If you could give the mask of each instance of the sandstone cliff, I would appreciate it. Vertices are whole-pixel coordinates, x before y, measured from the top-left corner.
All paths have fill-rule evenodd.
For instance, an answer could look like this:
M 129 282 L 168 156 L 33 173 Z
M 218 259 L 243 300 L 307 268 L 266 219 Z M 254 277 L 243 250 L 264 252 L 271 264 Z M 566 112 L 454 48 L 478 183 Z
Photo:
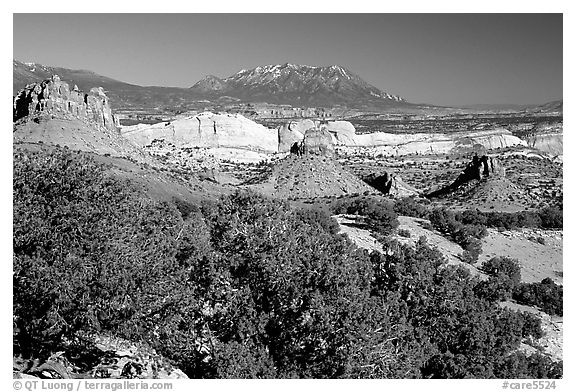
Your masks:
M 278 152 L 278 136 L 277 131 L 269 129 L 238 114 L 217 114 L 206 112 L 198 115 L 177 120 L 150 125 L 142 124 L 131 126 L 123 127 L 121 132 L 123 136 L 140 146 L 148 146 L 155 140 L 163 140 L 172 144 L 178 148 L 202 147 L 207 148 L 229 148 L 242 149 L 270 153 Z
M 334 145 L 330 133 L 324 129 L 317 129 L 313 128 L 306 131 L 304 135 L 304 139 L 302 142 L 302 153 L 306 154 L 323 156 L 332 157 L 334 154 Z
M 83 121 L 111 130 L 116 130 L 119 124 L 110 107 L 108 99 L 102 88 L 98 87 L 93 88 L 87 93 L 80 91 L 76 86 L 72 89 L 55 74 L 51 79 L 38 83 L 31 84 L 17 94 L 13 102 L 13 122 L 32 114 L 44 113 L 59 114 L 70 114 Z
M 355 145 L 356 132 L 355 128 L 351 122 L 345 121 L 331 121 L 326 123 L 323 127 L 333 136 L 333 140 L 335 145 Z
M 353 144 L 348 144 L 339 148 L 339 152 L 354 154 L 360 150 L 371 155 L 398 156 L 413 154 L 445 154 L 479 146 L 487 150 L 515 146 L 527 146 L 527 142 L 515 136 L 508 130 L 500 128 L 473 132 L 435 133 L 395 134 L 380 132 L 367 134 L 355 135 Z
M 278 152 L 288 152 L 296 142 L 297 143 L 301 142 L 304 138 L 304 133 L 309 129 L 315 128 L 316 124 L 311 119 L 307 119 L 299 121 L 291 121 L 283 125 L 278 128 Z

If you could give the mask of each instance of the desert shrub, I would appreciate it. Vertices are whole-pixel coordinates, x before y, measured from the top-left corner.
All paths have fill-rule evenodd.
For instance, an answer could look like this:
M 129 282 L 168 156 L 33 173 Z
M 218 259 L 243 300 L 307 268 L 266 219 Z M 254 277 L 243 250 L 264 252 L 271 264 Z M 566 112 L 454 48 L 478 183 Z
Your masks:
M 501 359 L 494 365 L 495 373 L 495 377 L 505 379 L 531 379 L 529 378 L 557 379 L 562 378 L 563 370 L 563 365 L 562 361 L 556 362 L 547 356 L 543 355 L 539 353 L 535 353 L 529 356 L 522 352 L 517 351 Z
M 541 327 L 541 321 L 540 317 L 528 312 L 522 312 L 523 321 L 522 336 L 524 338 L 531 337 L 535 339 L 539 339 L 544 336 L 543 331 Z
M 331 207 L 331 211 L 335 214 L 352 214 L 365 216 L 367 225 L 372 229 L 381 234 L 390 234 L 399 224 L 396 213 L 394 212 L 392 203 L 381 198 L 377 197 L 356 197 L 337 200 Z
M 93 332 L 120 336 L 131 340 L 151 342 L 155 349 L 193 378 L 224 377 L 348 377 L 497 377 L 502 362 L 511 374 L 516 370 L 529 377 L 546 376 L 561 377 L 561 370 L 537 358 L 506 362 L 510 352 L 516 349 L 523 336 L 536 336 L 537 325 L 475 294 L 478 282 L 465 268 L 446 265 L 443 255 L 421 238 L 414 247 L 386 240 L 383 253 L 368 253 L 356 248 L 346 237 L 335 233 L 333 222 L 322 210 L 295 210 L 286 202 L 267 198 L 252 192 L 240 191 L 203 204 L 198 210 L 178 201 L 171 203 L 151 201 L 128 183 L 109 176 L 106 168 L 83 155 L 60 150 L 34 153 L 16 150 L 14 157 L 14 352 L 34 359 L 61 350 L 75 335 Z M 391 228 L 395 211 L 383 203 L 363 201 L 351 209 L 382 220 Z M 377 205 L 386 210 L 373 212 Z
M 482 263 L 481 269 L 489 275 L 488 280 L 479 283 L 475 288 L 475 292 L 480 297 L 492 301 L 498 301 L 507 300 L 511 298 L 515 288 L 520 282 L 521 277 L 519 264 L 517 260 L 506 257 L 495 257 Z
M 428 217 L 428 210 L 425 206 L 418 202 L 412 197 L 406 197 L 399 199 L 394 202 L 394 210 L 396 214 L 403 216 L 407 216 L 425 219 L 429 218 Z
M 513 295 L 513 299 L 523 304 L 538 306 L 545 312 L 551 315 L 563 316 L 563 286 L 556 284 L 551 278 L 545 278 L 539 283 L 522 283 L 515 288 Z
M 563 212 L 561 208 L 554 206 L 550 207 L 547 207 L 541 210 L 539 214 L 542 224 L 542 228 L 553 229 L 563 229 Z
M 373 297 L 381 299 L 387 306 L 388 323 L 397 327 L 382 334 L 383 341 L 390 339 L 396 343 L 388 345 L 378 341 L 371 343 L 382 352 L 399 352 L 395 365 L 402 366 L 403 376 L 421 377 L 480 378 L 495 377 L 496 365 L 508 356 L 510 351 L 516 349 L 524 336 L 537 330 L 525 323 L 523 315 L 498 306 L 477 296 L 473 288 L 480 282 L 463 267 L 446 265 L 441 254 L 427 245 L 425 239 L 420 239 L 414 248 L 391 242 L 385 244 L 385 253 L 374 252 L 370 257 L 374 266 Z M 398 376 L 399 369 L 390 364 L 371 360 L 372 369 L 378 369 L 381 377 Z
M 562 212 L 562 208 L 557 206 L 543 208 L 541 211 L 522 211 L 513 213 L 492 211 L 490 212 L 482 212 L 475 210 L 466 210 L 455 215 L 455 219 L 465 224 L 472 224 L 507 230 L 511 230 L 519 228 L 531 228 L 560 229 L 563 227 Z
M 328 211 L 324 208 L 314 206 L 314 207 L 298 209 L 295 212 L 297 218 L 306 223 L 310 225 L 318 225 L 328 232 L 334 234 L 338 233 L 340 229 L 338 224 L 335 219 L 331 217 Z
M 411 234 L 409 230 L 405 229 L 398 229 L 397 233 L 398 235 L 406 238 L 410 238 L 411 236 Z
M 172 198 L 172 202 L 177 209 L 180 213 L 183 219 L 185 219 L 193 213 L 195 212 L 199 212 L 199 208 L 198 206 L 180 198 L 176 197 Z
M 251 192 L 240 192 L 223 198 L 214 205 L 206 205 L 203 211 L 209 224 L 214 248 L 225 260 L 224 268 L 233 294 L 229 312 L 210 327 L 220 342 L 227 343 L 236 342 L 266 349 L 273 360 L 279 376 L 318 377 L 335 377 L 348 367 L 348 351 L 352 346 L 351 338 L 357 334 L 363 309 L 362 302 L 368 294 L 371 269 L 365 254 L 356 250 L 346 238 L 332 233 L 316 223 L 308 224 L 284 202 L 272 200 Z
M 483 213 L 478 210 L 466 210 L 455 214 L 455 218 L 462 223 L 468 225 L 478 225 L 485 226 L 487 223 L 487 218 Z
M 468 250 L 464 250 L 459 256 L 462 261 L 469 264 L 475 264 L 478 260 L 479 254 L 480 253 L 473 250 L 472 251 Z
M 462 255 L 462 259 L 467 262 L 472 264 L 476 262 L 482 251 L 482 248 L 480 239 L 487 235 L 487 229 L 480 223 L 463 223 L 457 219 L 462 219 L 462 216 L 466 216 L 469 222 L 481 222 L 481 219 L 477 218 L 476 212 L 460 214 L 441 208 L 437 208 L 430 211 L 429 218 L 432 226 L 443 234 L 448 237 L 461 246 L 464 250 Z
M 516 287 L 520 283 L 521 279 L 521 271 L 520 266 L 518 260 L 507 257 L 501 257 L 494 257 L 486 261 L 482 264 L 481 269 L 486 273 L 491 276 L 496 276 L 494 277 L 502 276 L 510 280 L 512 287 Z
M 143 338 L 142 329 L 154 321 L 151 315 L 161 315 L 161 309 L 171 306 L 173 301 L 182 300 L 181 306 L 193 306 L 194 300 L 186 283 L 187 269 L 174 258 L 178 246 L 177 235 L 183 223 L 177 210 L 171 204 L 155 202 L 144 198 L 128 184 L 107 176 L 105 170 L 91 159 L 61 149 L 53 153 L 16 151 L 14 163 L 14 316 L 20 332 L 14 341 L 21 352 L 48 352 L 63 339 L 82 332 L 109 331 L 130 338 Z M 199 242 L 194 249 L 199 251 Z

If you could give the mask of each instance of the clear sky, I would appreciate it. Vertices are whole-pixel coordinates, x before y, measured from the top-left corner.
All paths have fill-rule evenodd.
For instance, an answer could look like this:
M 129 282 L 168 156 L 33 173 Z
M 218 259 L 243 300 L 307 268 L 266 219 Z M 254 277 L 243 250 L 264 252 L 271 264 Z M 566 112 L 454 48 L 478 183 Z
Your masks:
M 14 59 L 70 68 L 88 69 L 100 74 L 133 84 L 189 87 L 208 73 L 224 78 L 242 69 L 267 64 L 291 63 L 313 65 L 341 64 L 382 90 L 405 97 L 410 102 L 444 105 L 497 104 L 538 104 L 562 98 L 563 22 L 562 14 L 14 14 Z

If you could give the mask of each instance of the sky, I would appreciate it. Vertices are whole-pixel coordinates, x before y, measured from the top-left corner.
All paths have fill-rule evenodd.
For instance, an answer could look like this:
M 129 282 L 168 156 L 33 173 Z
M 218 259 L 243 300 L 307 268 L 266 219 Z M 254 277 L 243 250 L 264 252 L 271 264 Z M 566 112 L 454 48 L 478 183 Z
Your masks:
M 539 104 L 562 98 L 563 88 L 563 18 L 562 14 L 13 14 L 13 57 L 18 60 L 76 69 L 88 69 L 102 75 L 126 82 L 142 85 L 189 87 L 207 74 L 225 78 L 240 70 L 267 64 L 295 63 L 317 66 L 338 64 L 347 68 L 371 84 L 387 92 L 402 96 L 410 102 L 441 105 L 508 104 Z

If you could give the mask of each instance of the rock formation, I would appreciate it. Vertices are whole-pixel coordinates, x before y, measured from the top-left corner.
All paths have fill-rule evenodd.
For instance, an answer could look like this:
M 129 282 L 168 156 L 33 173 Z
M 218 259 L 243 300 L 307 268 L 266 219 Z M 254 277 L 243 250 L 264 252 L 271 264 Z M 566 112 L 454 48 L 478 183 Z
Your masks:
M 121 132 L 123 136 L 142 147 L 150 145 L 154 140 L 163 140 L 179 148 L 190 148 L 194 147 L 209 148 L 228 148 L 257 151 L 268 153 L 274 153 L 278 151 L 278 135 L 275 130 L 271 130 L 238 114 L 218 114 L 206 112 L 198 115 L 176 120 L 169 122 L 163 122 L 151 125 L 145 124 L 123 127 Z
M 13 102 L 13 122 L 29 115 L 37 113 L 64 114 L 68 113 L 82 120 L 110 130 L 116 131 L 119 124 L 117 118 L 113 115 L 106 95 L 101 87 L 92 88 L 88 93 L 81 92 L 76 86 L 71 90 L 68 84 L 60 80 L 55 74 L 51 79 L 38 83 L 31 84 L 17 94 Z
M 500 128 L 486 130 L 454 132 L 450 133 L 415 133 L 411 134 L 403 133 L 394 134 L 382 132 L 368 133 L 355 135 L 352 143 L 338 147 L 339 153 L 354 155 L 360 151 L 365 154 L 376 156 L 401 156 L 413 154 L 421 155 L 461 153 L 465 151 L 481 151 L 483 147 L 486 150 L 516 146 L 527 146 L 527 142 L 515 136 L 508 130 Z
M 335 145 L 355 145 L 355 140 L 356 132 L 355 128 L 351 122 L 345 121 L 331 121 L 322 126 L 329 132 L 330 132 L 333 137 Z
M 309 119 L 298 121 L 291 121 L 283 125 L 278 128 L 278 152 L 286 152 L 290 151 L 294 144 L 301 142 L 304 138 L 304 133 L 308 130 L 316 127 L 315 122 Z
M 481 157 L 474 155 L 472 161 L 468 163 L 463 173 L 457 178 L 456 182 L 464 183 L 473 180 L 481 180 L 488 177 L 494 178 L 505 177 L 505 169 L 499 162 L 497 158 L 485 155 Z
M 459 175 L 453 183 L 448 186 L 429 194 L 430 197 L 435 197 L 452 192 L 468 182 L 476 180 L 478 181 L 490 179 L 490 180 L 505 179 L 505 168 L 502 166 L 497 158 L 485 155 L 481 157 L 475 154 L 471 161 L 467 165 L 463 172 Z
M 382 174 L 371 174 L 363 178 L 364 181 L 382 193 L 388 195 L 397 197 L 418 196 L 420 193 L 414 188 L 403 181 L 400 176 L 391 174 L 385 172 Z
M 331 135 L 327 130 L 323 129 L 317 129 L 316 128 L 307 130 L 304 136 L 302 143 L 302 154 L 318 155 L 322 156 L 331 157 L 334 155 L 334 146 Z
M 323 124 L 308 119 L 297 121 L 291 121 L 283 125 L 278 128 L 279 152 L 289 152 L 296 142 L 301 142 L 304 138 L 304 133 L 310 129 L 323 129 L 329 132 L 332 138 L 333 145 L 356 145 L 355 140 L 356 132 L 354 127 L 349 121 L 329 121 Z

